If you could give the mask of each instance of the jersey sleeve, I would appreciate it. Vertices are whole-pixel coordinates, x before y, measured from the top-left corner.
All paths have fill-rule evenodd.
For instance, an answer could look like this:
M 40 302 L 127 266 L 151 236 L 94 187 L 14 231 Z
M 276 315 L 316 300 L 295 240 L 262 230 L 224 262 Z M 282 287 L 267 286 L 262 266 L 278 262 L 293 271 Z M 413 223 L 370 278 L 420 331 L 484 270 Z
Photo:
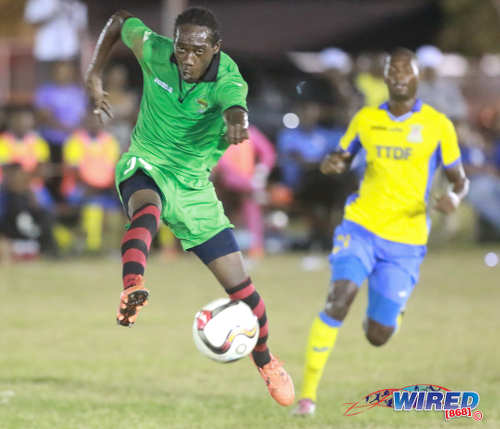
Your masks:
M 359 135 L 360 132 L 359 127 L 360 121 L 361 111 L 355 115 L 351 121 L 345 134 L 341 138 L 338 146 L 341 151 L 347 152 L 354 155 L 361 149 L 361 141 Z
M 448 118 L 444 117 L 443 121 L 442 130 L 442 135 L 440 147 L 441 149 L 441 157 L 444 168 L 449 168 L 455 166 L 459 162 L 461 157 L 456 132 L 453 124 Z
M 124 44 L 134 52 L 135 56 L 139 59 L 143 58 L 144 47 L 151 37 L 155 33 L 139 19 L 135 17 L 127 18 L 121 27 L 121 37 Z
M 215 95 L 216 102 L 221 108 L 224 111 L 233 106 L 239 106 L 247 110 L 247 104 L 246 99 L 248 91 L 248 86 L 247 84 L 240 74 L 235 73 L 224 77 L 221 82 L 217 84 Z

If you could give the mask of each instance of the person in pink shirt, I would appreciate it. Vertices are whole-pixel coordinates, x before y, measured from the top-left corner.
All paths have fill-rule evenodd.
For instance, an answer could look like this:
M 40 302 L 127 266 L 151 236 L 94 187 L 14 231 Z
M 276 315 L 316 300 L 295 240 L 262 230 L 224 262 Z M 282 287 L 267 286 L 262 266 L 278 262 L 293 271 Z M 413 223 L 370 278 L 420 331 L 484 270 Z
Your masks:
M 261 206 L 265 201 L 265 189 L 267 182 L 267 178 L 276 161 L 276 153 L 272 144 L 265 135 L 254 126 L 250 124 L 249 131 L 249 140 L 237 145 L 230 146 L 218 163 L 214 171 L 217 190 L 226 209 L 232 214 L 231 206 L 235 209 L 241 218 L 242 222 L 248 229 L 251 235 L 251 242 L 248 254 L 253 257 L 261 257 L 264 252 L 264 227 Z

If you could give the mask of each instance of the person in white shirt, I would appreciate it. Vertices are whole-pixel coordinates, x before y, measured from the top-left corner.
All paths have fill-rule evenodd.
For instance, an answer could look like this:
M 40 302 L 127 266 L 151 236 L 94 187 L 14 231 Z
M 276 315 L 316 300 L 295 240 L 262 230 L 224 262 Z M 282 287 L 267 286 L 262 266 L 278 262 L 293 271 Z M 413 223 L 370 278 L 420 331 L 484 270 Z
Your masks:
M 35 37 L 33 54 L 38 64 L 37 77 L 44 82 L 49 76 L 51 66 L 55 61 L 79 60 L 80 54 L 81 42 L 86 32 L 88 23 L 87 6 L 79 0 L 27 0 L 24 17 L 27 22 L 36 25 L 37 29 Z

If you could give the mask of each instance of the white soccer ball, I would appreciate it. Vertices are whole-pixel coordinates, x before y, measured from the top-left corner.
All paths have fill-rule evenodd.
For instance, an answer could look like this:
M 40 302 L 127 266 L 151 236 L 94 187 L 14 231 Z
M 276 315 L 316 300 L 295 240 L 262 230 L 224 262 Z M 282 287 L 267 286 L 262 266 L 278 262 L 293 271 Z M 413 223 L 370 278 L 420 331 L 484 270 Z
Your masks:
M 241 301 L 232 301 L 227 298 L 221 298 L 213 301 L 203 307 L 195 316 L 192 330 L 194 342 L 199 351 L 206 356 L 218 362 L 226 363 L 235 361 L 248 355 L 256 345 L 259 335 L 259 327 L 258 320 L 248 305 Z

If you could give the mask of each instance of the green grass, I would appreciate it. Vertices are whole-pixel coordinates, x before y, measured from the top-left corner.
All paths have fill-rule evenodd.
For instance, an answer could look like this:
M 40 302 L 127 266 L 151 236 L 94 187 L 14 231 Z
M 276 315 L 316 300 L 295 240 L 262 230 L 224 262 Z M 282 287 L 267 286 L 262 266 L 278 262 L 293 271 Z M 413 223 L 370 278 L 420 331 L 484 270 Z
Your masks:
M 335 349 L 330 358 L 320 389 L 317 414 L 313 419 L 293 419 L 287 409 L 278 406 L 271 400 L 263 383 L 248 359 L 227 365 L 219 365 L 201 356 L 195 349 L 191 336 L 192 317 L 197 309 L 212 299 L 224 295 L 212 277 L 194 257 L 189 256 L 167 263 L 155 256 L 149 263 L 147 281 L 152 293 L 151 305 L 141 313 L 138 325 L 129 330 L 115 325 L 114 316 L 120 289 L 120 264 L 118 260 L 88 260 L 55 264 L 44 262 L 0 267 L 2 280 L 0 284 L 2 329 L 0 336 L 0 428 L 4 429 L 239 428 L 377 428 L 500 427 L 500 361 L 499 342 L 500 267 L 487 268 L 482 261 L 487 249 L 474 248 L 430 253 L 423 265 L 420 283 L 410 301 L 401 331 L 383 348 L 373 348 L 362 336 L 361 322 L 366 304 L 366 293 L 360 294 L 342 329 Z M 315 272 L 301 271 L 300 256 L 276 256 L 267 258 L 252 271 L 253 280 L 266 301 L 270 323 L 271 349 L 284 360 L 299 389 L 302 375 L 303 351 L 311 320 L 323 304 L 329 276 L 327 265 Z M 403 386 L 418 383 L 432 383 L 459 390 L 474 390 L 480 392 L 484 420 L 480 423 L 464 418 L 445 423 L 441 412 L 395 412 L 389 409 L 373 409 L 359 416 L 343 417 L 344 403 L 359 400 L 364 395 L 382 388 Z

